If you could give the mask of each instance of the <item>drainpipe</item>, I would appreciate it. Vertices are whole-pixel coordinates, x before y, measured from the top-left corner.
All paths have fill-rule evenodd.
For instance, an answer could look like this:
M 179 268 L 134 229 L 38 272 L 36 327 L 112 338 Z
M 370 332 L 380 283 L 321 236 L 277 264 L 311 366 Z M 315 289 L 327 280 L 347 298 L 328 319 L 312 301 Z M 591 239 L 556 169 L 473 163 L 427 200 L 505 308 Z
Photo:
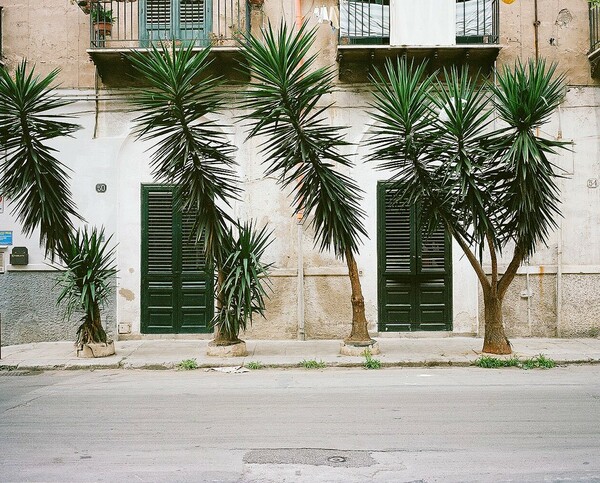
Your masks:
M 304 273 L 303 250 L 303 218 L 304 214 L 303 210 L 300 210 L 297 215 L 297 308 L 298 330 L 298 340 L 306 340 L 305 323 L 304 298 Z M 295 0 L 295 25 L 298 31 L 302 25 L 302 0 Z
M 535 53 L 535 57 L 536 63 L 539 59 L 539 29 L 540 23 L 539 19 L 538 0 L 534 0 L 534 41 Z
M 296 19 L 295 23 L 298 30 L 301 28 L 302 24 L 302 0 L 295 0 L 295 7 Z

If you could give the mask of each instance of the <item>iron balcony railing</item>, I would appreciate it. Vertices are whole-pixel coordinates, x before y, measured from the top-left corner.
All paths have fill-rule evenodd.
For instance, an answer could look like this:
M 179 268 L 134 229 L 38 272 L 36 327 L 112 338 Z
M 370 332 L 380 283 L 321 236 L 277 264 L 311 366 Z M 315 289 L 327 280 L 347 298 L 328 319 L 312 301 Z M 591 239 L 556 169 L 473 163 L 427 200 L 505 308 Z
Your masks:
M 390 19 L 392 14 L 401 15 L 410 15 L 412 12 L 390 12 L 390 0 L 340 0 L 340 44 L 390 44 Z M 499 0 L 456 0 L 456 44 L 499 44 Z M 396 2 L 396 8 L 402 8 L 402 2 Z M 423 25 L 423 29 L 432 28 L 432 25 Z
M 116 0 L 79 0 L 78 5 L 90 14 L 90 36 L 92 49 L 146 48 L 154 45 L 174 43 L 185 45 L 191 44 L 201 47 L 210 45 L 217 46 L 234 46 L 238 38 L 250 28 L 250 8 L 246 0 Z
M 590 53 L 594 52 L 598 49 L 600 49 L 600 6 L 594 6 L 590 3 L 589 10 L 590 36 Z

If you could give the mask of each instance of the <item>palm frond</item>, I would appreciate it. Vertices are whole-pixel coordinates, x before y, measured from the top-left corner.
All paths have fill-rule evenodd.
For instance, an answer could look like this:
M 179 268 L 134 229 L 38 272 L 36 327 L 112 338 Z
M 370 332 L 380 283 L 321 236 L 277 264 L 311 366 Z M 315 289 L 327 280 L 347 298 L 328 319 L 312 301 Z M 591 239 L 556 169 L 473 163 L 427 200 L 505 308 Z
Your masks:
M 3 173 L 0 183 L 0 190 L 11 201 L 13 212 L 21 224 L 25 235 L 30 235 L 36 228 L 40 229 L 40 243 L 48 256 L 61 255 L 62 247 L 73 228 L 73 219 L 79 219 L 69 186 L 69 177 L 66 167 L 53 155 L 56 151 L 45 143 L 53 138 L 70 135 L 80 127 L 75 124 L 65 122 L 66 116 L 58 114 L 53 111 L 68 104 L 66 100 L 60 100 L 52 95 L 52 85 L 58 74 L 58 69 L 43 78 L 35 75 L 35 68 L 29 69 L 25 60 L 17 66 L 13 79 L 5 69 L 0 69 L 0 145 L 3 151 L 0 169 Z
M 339 169 L 351 169 L 353 164 L 349 157 L 341 153 L 341 148 L 349 144 L 343 139 L 343 128 L 329 126 L 323 114 L 327 106 L 320 106 L 321 97 L 332 90 L 333 69 L 329 68 L 313 68 L 317 54 L 309 55 L 316 34 L 315 30 L 308 30 L 306 23 L 295 34 L 282 22 L 276 32 L 270 23 L 263 31 L 261 39 L 250 34 L 245 36 L 242 51 L 250 63 L 256 81 L 245 95 L 241 106 L 249 112 L 242 118 L 250 122 L 249 137 L 261 135 L 267 139 L 261 146 L 267 157 L 266 175 L 275 175 L 282 186 L 291 189 L 294 195 L 292 201 L 295 213 L 303 212 L 313 217 L 311 223 L 316 232 L 315 242 L 321 250 L 333 250 L 336 256 L 343 257 L 347 249 L 356 254 L 362 236 L 367 236 L 363 223 L 364 212 L 360 206 L 361 190 L 353 180 Z
M 214 89 L 220 85 L 219 80 L 206 76 L 209 48 L 197 53 L 192 46 L 181 48 L 174 46 L 169 50 L 166 46 L 154 47 L 148 53 L 134 52 L 129 57 L 134 67 L 150 83 L 150 89 L 142 90 L 131 100 L 141 114 L 135 119 L 137 136 L 154 144 L 151 162 L 153 175 L 157 180 L 181 187 L 176 193 L 176 204 L 179 209 L 196 213 L 195 231 L 197 241 L 205 235 L 207 256 L 215 260 L 227 256 L 221 252 L 222 242 L 226 234 L 226 224 L 233 221 L 223 208 L 239 197 L 240 189 L 235 169 L 237 164 L 232 156 L 236 149 L 229 141 L 217 122 L 209 120 L 205 116 L 217 113 L 223 108 L 222 98 Z

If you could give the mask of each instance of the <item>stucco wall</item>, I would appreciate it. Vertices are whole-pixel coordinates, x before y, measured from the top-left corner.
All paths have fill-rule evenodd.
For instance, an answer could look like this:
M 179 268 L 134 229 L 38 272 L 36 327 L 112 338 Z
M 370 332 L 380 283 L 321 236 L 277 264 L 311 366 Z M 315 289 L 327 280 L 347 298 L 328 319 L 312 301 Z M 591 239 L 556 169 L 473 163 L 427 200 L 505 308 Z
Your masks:
M 7 345 L 47 341 L 75 340 L 76 331 L 80 323 L 80 315 L 76 313 L 69 319 L 64 318 L 64 306 L 57 306 L 57 299 L 60 289 L 54 286 L 60 272 L 52 272 L 17 271 L 0 274 L 0 307 L 2 330 L 2 345 Z M 101 308 L 101 317 L 109 338 L 115 337 L 116 329 L 116 315 L 115 298 L 114 293 L 105 307 Z

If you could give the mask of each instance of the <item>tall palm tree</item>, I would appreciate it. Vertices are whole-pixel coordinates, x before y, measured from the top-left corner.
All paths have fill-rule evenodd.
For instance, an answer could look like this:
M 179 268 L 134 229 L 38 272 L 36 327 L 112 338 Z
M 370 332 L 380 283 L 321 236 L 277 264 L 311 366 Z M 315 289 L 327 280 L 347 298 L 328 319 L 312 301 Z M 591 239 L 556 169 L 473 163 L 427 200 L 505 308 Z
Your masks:
M 28 236 L 38 229 L 40 233 L 40 245 L 44 247 L 47 257 L 61 256 L 73 228 L 73 220 L 79 218 L 68 183 L 69 179 L 67 169 L 54 155 L 57 150 L 47 145 L 49 140 L 70 135 L 80 127 L 64 121 L 66 117 L 54 111 L 70 103 L 52 95 L 52 85 L 60 71 L 55 70 L 43 78 L 35 74 L 35 68 L 29 69 L 25 60 L 16 68 L 13 78 L 5 69 L 0 69 L 0 146 L 2 150 L 0 169 L 0 192 L 10 200 L 14 213 L 22 226 L 23 233 Z
M 249 137 L 264 136 L 268 139 L 262 146 L 267 158 L 266 175 L 276 175 L 280 186 L 294 190 L 293 205 L 295 214 L 302 213 L 312 217 L 311 225 L 315 228 L 316 243 L 321 251 L 332 250 L 338 258 L 346 259 L 352 288 L 352 330 L 346 342 L 350 344 L 372 344 L 367 328 L 364 301 L 355 257 L 362 236 L 367 236 L 362 220 L 364 213 L 360 206 L 361 191 L 353 179 L 341 173 L 338 168 L 352 168 L 353 162 L 340 152 L 340 148 L 349 144 L 343 140 L 342 128 L 328 125 L 323 115 L 327 107 L 318 106 L 322 96 L 332 90 L 333 68 L 311 69 L 318 54 L 308 55 L 316 34 L 315 30 L 309 31 L 305 23 L 296 33 L 282 23 L 276 33 L 270 23 L 262 34 L 262 39 L 251 35 L 246 35 L 241 49 L 251 65 L 255 79 L 242 104 L 250 112 L 242 117 L 251 122 Z
M 133 101 L 141 113 L 136 120 L 138 138 L 152 142 L 154 149 L 151 160 L 154 177 L 160 181 L 178 186 L 174 203 L 179 210 L 195 214 L 194 234 L 197 242 L 204 241 L 207 260 L 217 268 L 217 312 L 213 321 L 217 329 L 215 340 L 216 345 L 227 345 L 238 342 L 238 333 L 251 323 L 253 314 L 264 312 L 266 292 L 262 285 L 268 267 L 259 260 L 269 243 L 269 233 L 264 229 L 257 232 L 253 223 L 241 225 L 229 216 L 224 207 L 239 198 L 240 189 L 233 154 L 236 148 L 229 142 L 216 122 L 207 120 L 206 116 L 221 111 L 224 106 L 222 97 L 216 89 L 222 83 L 215 78 L 206 76 L 209 48 L 196 53 L 191 46 L 182 48 L 152 47 L 148 54 L 133 52 L 130 58 L 134 66 L 150 84 L 150 88 L 135 95 Z
M 503 299 L 523 260 L 533 254 L 537 245 L 545 242 L 560 213 L 555 169 L 547 157 L 567 143 L 541 138 L 537 132 L 564 99 L 564 76 L 554 76 L 556 66 L 538 62 L 519 63 L 498 73 L 496 86 L 470 76 L 466 69 L 445 71 L 438 81 L 437 74 L 425 75 L 425 65 L 413 66 L 402 60 L 387 64 L 385 73 L 378 72 L 375 77 L 374 118 L 376 122 L 371 143 L 373 150 L 371 160 L 379 163 L 379 167 L 392 172 L 398 202 L 420 205 L 420 224 L 428 231 L 442 223 L 460 245 L 478 277 L 484 295 L 485 317 L 484 353 L 511 354 L 511 346 L 505 334 L 502 315 Z M 514 252 L 506 269 L 500 276 L 497 256 L 510 249 Z M 486 275 L 481 259 L 486 246 L 491 260 L 491 276 Z M 492 124 L 494 112 L 504 123 Z

